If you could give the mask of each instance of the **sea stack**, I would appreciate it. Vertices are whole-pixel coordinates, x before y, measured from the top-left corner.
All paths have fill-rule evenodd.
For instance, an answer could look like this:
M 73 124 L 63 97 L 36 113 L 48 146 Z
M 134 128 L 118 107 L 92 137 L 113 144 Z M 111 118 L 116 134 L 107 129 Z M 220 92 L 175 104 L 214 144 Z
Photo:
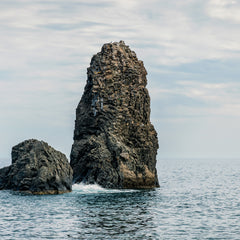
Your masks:
M 150 121 L 150 99 L 148 91 L 146 88 L 147 82 L 146 76 L 147 72 L 142 61 L 138 60 L 136 55 L 123 41 L 104 44 L 100 52 L 93 56 L 91 60 L 90 66 L 87 70 L 87 81 L 82 98 L 76 109 L 76 117 L 74 135 L 74 142 L 72 147 L 70 164 L 73 170 L 73 180 L 75 183 L 98 184 L 105 188 L 142 189 L 159 187 L 156 168 L 156 158 L 158 146 L 158 140 L 156 131 Z
M 56 150 L 43 141 L 39 141 L 34 139 L 30 139 L 22 142 L 12 148 L 12 164 L 11 166 L 0 169 L 0 190 L 6 189 L 40 195 L 45 194 L 59 194 L 69 192 L 72 190 L 72 170 L 66 156 L 62 153 Z

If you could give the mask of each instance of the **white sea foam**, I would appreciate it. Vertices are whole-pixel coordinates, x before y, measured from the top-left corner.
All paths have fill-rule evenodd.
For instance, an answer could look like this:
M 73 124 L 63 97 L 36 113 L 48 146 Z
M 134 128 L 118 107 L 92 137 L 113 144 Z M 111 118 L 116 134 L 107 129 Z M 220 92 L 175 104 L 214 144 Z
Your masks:
M 74 184 L 72 187 L 73 192 L 78 192 L 86 194 L 97 193 L 114 193 L 127 192 L 131 192 L 136 191 L 138 190 L 134 190 L 114 189 L 108 189 L 104 188 L 97 184 L 86 184 L 81 183 L 77 184 Z
M 75 184 L 72 186 L 72 190 L 75 191 L 79 191 L 89 193 L 93 193 L 105 191 L 106 190 L 97 184 L 90 184 L 86 185 L 88 184 L 78 183 L 80 184 Z

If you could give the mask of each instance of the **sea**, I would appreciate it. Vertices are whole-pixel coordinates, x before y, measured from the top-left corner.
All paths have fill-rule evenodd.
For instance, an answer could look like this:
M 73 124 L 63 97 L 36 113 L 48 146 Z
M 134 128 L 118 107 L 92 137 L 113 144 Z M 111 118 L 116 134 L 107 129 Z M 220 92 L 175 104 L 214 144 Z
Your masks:
M 110 190 L 104 189 L 97 185 L 91 185 L 75 184 L 71 193 L 60 195 L 46 195 L 42 196 L 28 195 L 10 191 L 0 191 L 0 240 L 11 239 L 62 239 L 137 239 L 169 239 L 174 240 L 179 239 L 183 240 L 188 239 L 240 239 L 240 159 L 159 159 L 157 168 L 161 187 L 153 190 Z

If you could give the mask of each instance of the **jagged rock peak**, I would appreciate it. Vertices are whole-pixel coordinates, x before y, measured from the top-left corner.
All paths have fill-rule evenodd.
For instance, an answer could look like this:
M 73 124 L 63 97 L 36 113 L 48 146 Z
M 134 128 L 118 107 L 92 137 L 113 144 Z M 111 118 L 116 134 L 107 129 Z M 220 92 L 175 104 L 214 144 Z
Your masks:
M 76 182 L 97 183 L 105 187 L 122 188 L 145 188 L 158 186 L 156 167 L 156 157 L 158 146 L 157 134 L 153 126 L 150 122 L 150 98 L 146 87 L 147 81 L 146 77 L 147 73 L 142 61 L 138 60 L 136 54 L 122 41 L 118 42 L 104 44 L 100 52 L 93 56 L 87 72 L 88 77 L 84 92 L 76 111 L 76 116 L 74 136 L 74 143 L 72 147 L 71 158 L 71 163 L 74 173 L 74 179 Z
M 94 55 L 91 61 L 90 66 L 88 69 L 88 77 L 98 76 L 99 74 L 104 73 L 106 77 L 112 73 L 116 74 L 120 74 L 130 68 L 136 71 L 136 73 L 141 74 L 145 74 L 146 76 L 146 71 L 143 65 L 143 62 L 138 60 L 135 52 L 130 50 L 129 46 L 125 45 L 126 44 L 122 41 L 118 42 L 104 44 L 101 50 L 98 54 Z
M 129 75 L 130 74 L 135 75 L 146 76 L 147 73 L 143 65 L 143 62 L 138 60 L 135 52 L 130 50 L 129 46 L 125 45 L 123 41 L 118 42 L 104 44 L 101 50 L 98 54 L 94 55 L 91 61 L 90 66 L 88 69 L 88 87 L 93 85 L 92 91 L 94 92 L 98 89 L 104 88 L 106 84 L 117 79 L 119 84 L 125 84 L 129 85 L 131 79 L 131 84 L 135 84 L 135 81 L 140 81 L 137 83 L 146 86 L 147 82 L 145 77 L 130 79 L 123 78 L 120 76 L 124 73 Z

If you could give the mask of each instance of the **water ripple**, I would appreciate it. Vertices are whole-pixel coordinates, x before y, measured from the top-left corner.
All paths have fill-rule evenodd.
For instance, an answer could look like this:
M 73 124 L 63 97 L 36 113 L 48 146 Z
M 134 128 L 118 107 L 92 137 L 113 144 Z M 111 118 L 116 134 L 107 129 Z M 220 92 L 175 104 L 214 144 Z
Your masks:
M 159 172 L 161 188 L 154 190 L 107 190 L 95 185 L 74 185 L 72 193 L 61 195 L 32 196 L 6 191 L 0 191 L 0 208 L 1 216 L 0 221 L 1 239 L 239 239 L 240 233 L 239 221 L 240 213 L 240 202 L 239 198 L 240 186 L 239 172 L 240 168 L 240 163 L 224 161 L 207 162 L 183 161 L 172 160 L 167 162 L 163 161 Z

